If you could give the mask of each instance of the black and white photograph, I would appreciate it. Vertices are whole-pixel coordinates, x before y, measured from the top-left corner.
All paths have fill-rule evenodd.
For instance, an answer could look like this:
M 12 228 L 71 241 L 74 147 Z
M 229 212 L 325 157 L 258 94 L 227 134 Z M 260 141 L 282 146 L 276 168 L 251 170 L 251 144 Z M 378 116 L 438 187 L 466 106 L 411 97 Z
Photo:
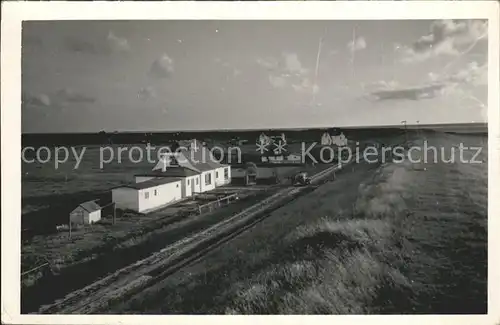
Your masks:
M 492 171 L 498 173 L 498 154 L 492 168 L 492 134 L 492 121 L 499 122 L 487 103 L 496 89 L 489 87 L 488 72 L 499 67 L 488 56 L 498 52 L 498 33 L 491 35 L 492 25 L 499 26 L 485 11 L 484 18 L 460 18 L 378 19 L 100 19 L 22 20 L 20 46 L 20 135 L 5 132 L 4 110 L 15 109 L 2 105 L 2 205 L 17 193 L 5 181 L 4 159 L 20 164 L 19 215 L 2 213 L 2 229 L 6 218 L 19 223 L 18 234 L 18 260 L 19 311 L 21 315 L 485 315 L 493 313 L 489 254 L 488 237 L 499 233 L 489 223 L 491 201 Z M 20 147 L 11 153 L 4 152 L 4 143 L 20 136 Z M 492 3 L 491 12 L 498 14 L 498 3 Z

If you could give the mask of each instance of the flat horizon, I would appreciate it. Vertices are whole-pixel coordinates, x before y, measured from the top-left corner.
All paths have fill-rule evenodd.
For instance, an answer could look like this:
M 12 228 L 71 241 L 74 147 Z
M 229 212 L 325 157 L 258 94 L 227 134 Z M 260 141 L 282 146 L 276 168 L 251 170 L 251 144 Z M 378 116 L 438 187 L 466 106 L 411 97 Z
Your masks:
M 271 131 L 275 130 L 282 131 L 288 130 L 289 131 L 315 130 L 332 129 L 382 129 L 395 128 L 400 129 L 405 128 L 451 128 L 482 127 L 487 129 L 488 123 L 486 122 L 478 122 L 476 123 L 447 123 L 425 124 L 421 124 L 391 125 L 365 126 L 325 126 L 303 127 L 282 127 L 258 128 L 210 129 L 202 129 L 154 130 L 105 130 L 82 132 L 22 132 L 23 136 L 25 134 L 96 134 L 104 131 L 106 133 L 130 134 L 143 133 L 175 133 L 179 132 L 183 133 L 210 132 L 218 133 L 225 132 L 238 132 L 267 131 Z

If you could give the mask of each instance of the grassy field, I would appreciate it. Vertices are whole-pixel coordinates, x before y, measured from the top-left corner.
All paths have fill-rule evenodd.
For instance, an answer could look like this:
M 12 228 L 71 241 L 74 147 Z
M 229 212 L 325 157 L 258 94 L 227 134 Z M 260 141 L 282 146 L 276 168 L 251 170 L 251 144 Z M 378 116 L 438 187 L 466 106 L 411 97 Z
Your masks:
M 230 243 L 214 251 L 211 255 L 119 305 L 110 309 L 110 313 L 190 314 L 381 314 L 401 313 L 406 314 L 468 314 L 485 313 L 487 303 L 487 152 L 483 150 L 483 164 L 440 163 L 417 166 L 411 163 L 375 165 L 358 165 L 354 171 L 346 169 L 336 180 L 272 213 L 270 217 Z M 484 144 L 485 138 L 447 135 L 436 135 L 428 139 L 432 144 L 450 148 L 460 142 L 478 145 Z
M 83 228 L 73 230 L 70 238 L 67 231 L 34 235 L 22 244 L 21 267 L 23 272 L 48 262 L 49 265 L 22 277 L 22 302 L 24 311 L 34 311 L 40 304 L 48 302 L 94 281 L 98 278 L 125 266 L 162 248 L 166 245 L 218 222 L 273 193 L 272 189 L 266 191 L 267 186 L 259 186 L 259 191 L 240 191 L 240 200 L 222 209 L 197 215 L 188 214 L 177 207 L 171 207 L 146 215 L 129 213 L 125 216 L 118 214 L 115 225 L 110 217 L 104 218 L 102 222 Z M 47 196 L 28 196 L 27 202 L 45 202 L 53 214 L 39 214 L 41 224 L 62 224 L 67 222 L 67 211 L 56 201 L 65 201 L 64 205 L 71 209 L 84 200 L 85 196 L 98 195 L 103 187 L 98 181 L 99 175 L 95 168 L 79 169 L 79 176 L 70 180 L 63 179 L 57 171 L 53 171 L 53 176 L 40 183 L 42 187 L 49 188 L 53 186 L 61 191 Z M 122 172 L 123 179 L 130 179 L 131 175 L 124 172 L 133 168 L 115 165 L 113 170 L 111 165 L 103 174 L 105 179 L 112 179 Z M 27 181 L 23 183 L 28 187 L 34 187 L 37 183 Z M 291 171 L 285 168 L 278 171 L 284 176 Z M 320 170 L 327 166 L 318 166 L 310 169 Z M 56 289 L 50 289 L 55 283 L 59 284 Z M 59 182 L 67 184 L 65 189 Z M 31 189 L 25 189 L 25 193 L 30 193 Z M 73 192 L 77 187 L 81 192 Z M 150 167 L 145 164 L 142 168 Z

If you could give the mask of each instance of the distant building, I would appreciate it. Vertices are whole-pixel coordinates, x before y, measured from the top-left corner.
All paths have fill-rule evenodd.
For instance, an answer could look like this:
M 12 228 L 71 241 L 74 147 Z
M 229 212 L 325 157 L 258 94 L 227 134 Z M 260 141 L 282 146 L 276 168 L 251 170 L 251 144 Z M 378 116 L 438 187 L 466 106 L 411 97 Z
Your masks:
M 261 155 L 261 162 L 264 163 L 277 163 L 275 164 L 284 163 L 302 163 L 302 158 L 301 154 L 291 153 L 287 155 L 279 154 L 281 155 L 273 155 L 273 153 L 269 154 L 270 153 L 265 153 Z
M 287 174 L 292 171 L 298 168 L 292 164 L 283 164 L 280 166 L 277 164 L 260 163 L 255 165 L 255 167 L 250 167 L 244 164 L 233 165 L 232 172 L 233 172 L 232 179 L 232 183 L 237 184 L 245 184 L 258 182 L 261 183 L 269 183 L 269 180 L 273 180 Z
M 88 201 L 80 204 L 72 211 L 70 213 L 69 218 L 71 224 L 79 225 L 83 225 L 95 223 L 101 219 L 101 206 L 94 201 Z
M 301 163 L 302 163 L 302 156 L 300 154 L 290 153 L 286 158 L 286 162 Z
M 323 134 L 321 140 L 321 145 L 331 145 L 332 143 L 330 135 L 326 132 L 324 133 Z
M 182 193 L 182 188 L 181 179 L 158 177 L 154 177 L 144 181 L 125 185 L 112 189 L 112 199 L 115 204 L 116 208 L 127 209 L 142 213 L 152 211 L 169 205 L 178 202 L 183 198 Z
M 332 136 L 327 132 L 326 132 L 322 135 L 321 140 L 321 144 L 326 146 L 335 145 L 341 147 L 341 146 L 345 146 L 349 143 L 347 139 L 343 133 L 337 136 Z

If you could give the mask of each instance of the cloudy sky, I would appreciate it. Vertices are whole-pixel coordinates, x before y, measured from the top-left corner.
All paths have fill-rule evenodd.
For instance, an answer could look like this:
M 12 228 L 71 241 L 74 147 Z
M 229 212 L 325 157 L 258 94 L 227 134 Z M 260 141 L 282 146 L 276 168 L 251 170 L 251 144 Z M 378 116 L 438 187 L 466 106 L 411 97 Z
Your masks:
M 484 21 L 416 21 L 89 21 L 25 22 L 23 26 L 22 89 L 22 110 L 23 132 L 81 132 L 125 130 L 177 130 L 288 127 L 393 125 L 405 120 L 410 124 L 486 122 L 487 84 L 487 26 Z

